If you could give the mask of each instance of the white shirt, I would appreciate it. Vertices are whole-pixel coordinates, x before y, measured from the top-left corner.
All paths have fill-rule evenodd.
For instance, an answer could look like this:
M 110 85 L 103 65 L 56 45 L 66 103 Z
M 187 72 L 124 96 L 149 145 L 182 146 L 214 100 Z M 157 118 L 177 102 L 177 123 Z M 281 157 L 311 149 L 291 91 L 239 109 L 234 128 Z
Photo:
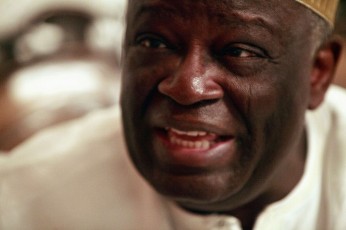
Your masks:
M 7 230 L 71 229 L 76 230 L 98 229 L 137 230 L 145 229 L 156 230 L 220 229 L 237 230 L 241 229 L 239 221 L 234 217 L 213 215 L 201 216 L 188 213 L 156 194 L 137 173 L 127 157 L 121 134 L 118 109 L 111 109 L 95 112 L 83 118 L 43 131 L 0 159 L 0 229 Z M 260 215 L 255 224 L 255 230 L 320 230 L 346 230 L 346 92 L 334 86 L 328 94 L 325 102 L 317 111 L 307 113 L 308 151 L 305 171 L 302 179 L 293 191 L 282 200 L 268 206 Z

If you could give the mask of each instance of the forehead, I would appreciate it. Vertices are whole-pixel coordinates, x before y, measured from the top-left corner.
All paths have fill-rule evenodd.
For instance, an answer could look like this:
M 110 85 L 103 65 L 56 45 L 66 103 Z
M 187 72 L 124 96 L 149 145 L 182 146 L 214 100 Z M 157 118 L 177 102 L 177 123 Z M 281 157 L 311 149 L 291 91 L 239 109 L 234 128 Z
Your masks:
M 178 17 L 184 20 L 198 20 L 205 19 L 209 20 L 217 18 L 219 22 L 228 23 L 232 20 L 240 19 L 244 19 L 244 21 L 254 21 L 246 19 L 254 19 L 259 23 L 266 22 L 279 27 L 285 22 L 285 24 L 293 24 L 300 20 L 306 13 L 307 9 L 293 0 L 254 0 L 250 1 L 246 0 L 166 0 L 130 0 L 128 7 L 128 21 L 130 24 L 133 20 L 137 21 L 140 16 L 149 15 L 163 19 L 164 18 L 176 18 Z

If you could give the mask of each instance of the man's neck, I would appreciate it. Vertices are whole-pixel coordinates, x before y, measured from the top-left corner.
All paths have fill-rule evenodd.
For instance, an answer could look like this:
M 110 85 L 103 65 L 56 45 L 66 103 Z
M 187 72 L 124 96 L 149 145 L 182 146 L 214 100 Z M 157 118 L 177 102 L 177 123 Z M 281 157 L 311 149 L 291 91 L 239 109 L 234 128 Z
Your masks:
M 232 211 L 230 214 L 238 218 L 241 222 L 244 230 L 253 229 L 254 225 L 259 214 L 263 211 L 265 207 L 284 198 L 295 188 L 302 178 L 304 173 L 307 149 L 306 135 L 305 131 L 300 141 L 297 146 L 296 151 L 288 155 L 281 165 L 273 178 L 270 188 L 255 200 L 237 209 Z
M 274 175 L 269 184 L 268 189 L 262 192 L 260 196 L 246 204 L 238 208 L 229 211 L 219 213 L 224 214 L 236 217 L 242 224 L 243 230 L 251 230 L 254 226 L 257 218 L 264 209 L 269 205 L 282 199 L 288 195 L 297 185 L 302 178 L 304 173 L 307 149 L 306 137 L 306 133 L 303 131 L 301 137 L 299 141 L 293 149 L 290 154 L 287 155 L 285 159 L 283 159 L 281 165 L 278 165 L 277 169 L 274 173 Z M 203 215 L 207 215 L 211 212 L 205 211 L 200 212 L 195 209 L 191 209 L 178 204 L 180 206 L 187 211 L 197 214 Z M 217 211 L 212 213 L 218 213 Z

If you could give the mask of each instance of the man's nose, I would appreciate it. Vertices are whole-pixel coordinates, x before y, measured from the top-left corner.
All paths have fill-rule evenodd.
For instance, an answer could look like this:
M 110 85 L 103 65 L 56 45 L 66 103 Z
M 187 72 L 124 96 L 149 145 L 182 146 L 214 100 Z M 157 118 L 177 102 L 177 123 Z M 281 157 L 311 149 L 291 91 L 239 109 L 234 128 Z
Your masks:
M 208 100 L 213 100 L 222 98 L 224 93 L 221 85 L 217 82 L 220 74 L 216 65 L 216 64 L 205 60 L 199 52 L 195 52 L 190 54 L 183 59 L 172 74 L 162 80 L 159 84 L 158 88 L 161 93 L 169 97 L 178 103 L 184 105 L 189 105 Z

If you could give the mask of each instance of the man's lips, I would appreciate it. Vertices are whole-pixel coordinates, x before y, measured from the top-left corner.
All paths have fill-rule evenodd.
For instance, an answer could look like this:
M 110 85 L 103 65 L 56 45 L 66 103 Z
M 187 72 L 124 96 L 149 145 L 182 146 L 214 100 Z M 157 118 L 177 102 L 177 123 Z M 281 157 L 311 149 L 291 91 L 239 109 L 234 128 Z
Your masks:
M 224 164 L 226 159 L 229 159 L 229 154 L 232 152 L 229 148 L 231 143 L 234 138 L 229 135 L 219 135 L 215 133 L 202 130 L 195 129 L 187 131 L 171 127 L 167 127 L 156 130 L 157 137 L 156 147 L 159 153 L 159 158 L 164 165 L 172 166 L 172 165 L 195 168 L 206 167 L 208 168 Z
M 167 133 L 168 140 L 170 144 L 175 146 L 187 149 L 199 151 L 205 151 L 209 149 L 215 145 L 220 139 L 219 136 L 213 133 L 208 132 L 204 131 L 184 131 L 173 128 L 165 128 L 165 129 Z

